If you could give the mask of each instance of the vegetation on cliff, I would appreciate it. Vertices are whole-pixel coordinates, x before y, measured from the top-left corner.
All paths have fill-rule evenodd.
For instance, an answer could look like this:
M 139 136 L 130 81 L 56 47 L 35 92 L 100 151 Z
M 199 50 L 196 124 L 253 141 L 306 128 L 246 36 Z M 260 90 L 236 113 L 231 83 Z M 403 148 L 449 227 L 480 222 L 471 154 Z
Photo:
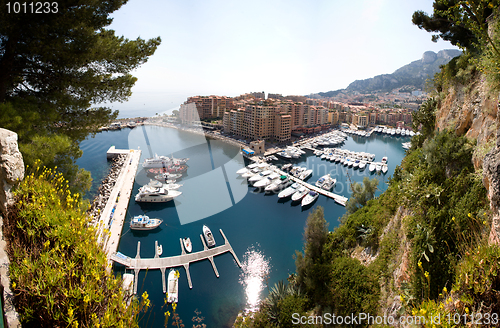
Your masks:
M 160 38 L 129 40 L 115 35 L 113 30 L 106 29 L 112 22 L 110 15 L 124 4 L 126 0 L 94 1 L 49 2 L 51 12 L 41 14 L 33 13 L 13 14 L 4 10 L 0 11 L 0 93 L 0 126 L 19 134 L 20 149 L 28 165 L 33 163 L 34 159 L 43 159 L 45 166 L 56 167 L 69 181 L 73 191 L 83 192 L 90 187 L 90 175 L 77 167 L 74 162 L 81 154 L 78 143 L 119 114 L 99 105 L 107 101 L 125 101 L 131 94 L 131 89 L 137 79 L 129 73 L 145 62 L 153 54 L 160 43 Z
M 80 195 L 71 193 L 68 183 L 61 174 L 36 165 L 15 190 L 16 203 L 10 208 L 10 213 L 4 221 L 4 232 L 8 239 L 9 268 L 12 291 L 14 292 L 16 308 L 24 327 L 137 327 L 138 314 L 148 308 L 150 303 L 145 294 L 140 303 L 122 290 L 122 279 L 112 274 L 105 254 L 97 241 L 95 228 L 90 226 L 85 214 L 87 203 L 81 200 Z

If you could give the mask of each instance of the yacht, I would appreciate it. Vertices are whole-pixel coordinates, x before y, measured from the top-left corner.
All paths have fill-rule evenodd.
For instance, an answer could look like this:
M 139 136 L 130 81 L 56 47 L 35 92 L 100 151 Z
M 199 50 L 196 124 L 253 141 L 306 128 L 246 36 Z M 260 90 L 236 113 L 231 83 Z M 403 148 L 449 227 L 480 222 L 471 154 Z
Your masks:
M 326 181 L 322 184 L 321 188 L 324 190 L 330 191 L 336 183 L 336 179 L 335 178 L 331 178 L 329 174 L 328 177 L 324 180 Z
M 178 179 L 182 177 L 182 174 L 176 173 L 161 173 L 153 177 L 158 181 L 162 182 L 166 182 L 169 180 L 174 180 Z
M 376 169 L 376 164 L 373 162 L 371 162 L 369 166 L 369 170 L 370 172 L 374 172 Z
M 205 225 L 203 225 L 203 232 L 205 239 L 207 243 L 207 246 L 210 247 L 215 246 L 215 240 L 210 229 Z
M 353 164 L 353 168 L 355 169 L 359 167 L 360 160 L 355 160 L 355 162 Z
M 274 171 L 268 170 L 266 170 L 261 172 L 257 174 L 256 174 L 248 179 L 248 183 L 249 181 L 251 184 L 256 182 L 260 180 L 265 178 L 265 177 L 273 172 Z
M 281 190 L 289 186 L 290 182 L 291 183 L 287 176 L 283 175 L 278 179 L 274 180 L 272 183 L 265 187 L 265 192 L 275 192 L 279 190 Z
M 295 193 L 291 196 L 292 201 L 297 201 L 303 198 L 310 190 L 304 186 L 299 186 L 299 187 Z
M 320 189 L 324 183 L 328 177 L 329 178 L 330 178 L 330 174 L 327 174 L 323 176 L 317 181 L 316 180 L 315 186 L 319 187 Z
M 144 215 L 137 215 L 139 216 L 134 216 L 130 222 L 130 229 L 133 230 L 151 230 L 156 228 L 162 224 L 163 220 L 155 218 L 151 219 L 148 216 Z
M 387 164 L 383 164 L 381 170 L 383 174 L 387 173 L 388 169 L 388 168 Z
M 150 180 L 150 182 L 146 185 L 142 187 L 140 187 L 138 191 L 140 192 L 140 193 L 145 191 L 149 188 L 163 188 L 169 190 L 175 190 L 179 189 L 182 185 L 181 184 L 177 184 L 169 180 L 166 180 L 170 183 L 164 184 L 156 180 Z
M 303 207 L 311 204 L 317 199 L 319 195 L 318 193 L 314 191 L 310 191 L 302 200 L 301 202 L 301 206 Z
M 252 177 L 260 172 L 260 170 L 256 168 L 253 169 L 246 172 L 241 175 L 242 178 L 248 178 Z
M 263 187 L 265 187 L 272 183 L 275 180 L 280 178 L 280 176 L 278 173 L 274 173 L 274 172 L 272 173 L 260 180 L 259 180 L 253 184 L 253 186 L 258 188 Z
M 299 184 L 295 183 L 294 182 L 291 186 L 285 189 L 278 194 L 278 198 L 286 198 L 290 196 L 295 193 L 297 189 L 299 186 Z
M 141 188 L 139 192 L 135 197 L 135 202 L 167 202 L 172 200 L 182 194 L 182 192 L 175 190 L 170 190 L 163 187 L 155 187 L 148 185 L 146 185 Z
M 387 164 L 388 161 L 388 157 L 386 156 L 384 156 L 381 161 L 383 165 L 384 164 Z
M 379 173 L 380 172 L 382 167 L 380 163 L 377 163 L 376 166 L 376 172 Z
M 310 170 L 306 170 L 301 173 L 298 178 L 301 180 L 305 180 L 312 175 L 313 171 L 312 169 L 308 169 Z
M 364 160 L 362 161 L 360 161 L 359 166 L 359 170 L 364 170 L 366 167 L 367 162 Z
M 253 170 L 251 169 L 255 169 L 258 165 L 258 163 L 252 163 L 245 167 L 240 169 L 236 172 L 237 174 L 242 175 L 247 172 Z
M 168 278 L 168 294 L 167 292 L 168 298 L 168 303 L 178 303 L 178 286 L 179 272 L 176 270 L 172 269 L 169 271 Z
M 179 165 L 184 164 L 190 159 L 188 158 L 177 159 L 175 158 L 170 158 L 166 156 L 158 156 L 156 153 L 154 157 L 145 159 L 143 163 L 142 164 L 143 168 L 160 168 L 167 167 L 171 165 Z
M 191 241 L 189 237 L 185 238 L 182 239 L 182 240 L 184 248 L 187 253 L 190 253 L 192 250 L 192 245 Z

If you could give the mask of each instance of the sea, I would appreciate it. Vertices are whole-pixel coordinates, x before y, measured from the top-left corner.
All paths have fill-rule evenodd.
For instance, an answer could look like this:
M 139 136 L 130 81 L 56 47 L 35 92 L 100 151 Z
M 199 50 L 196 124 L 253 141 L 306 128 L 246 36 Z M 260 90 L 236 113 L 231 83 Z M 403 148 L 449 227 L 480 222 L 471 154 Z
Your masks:
M 192 290 L 188 285 L 185 269 L 179 266 L 179 300 L 176 311 L 185 326 L 203 323 L 210 327 L 231 327 L 239 312 L 257 310 L 260 301 L 267 296 L 266 287 L 271 287 L 295 272 L 294 253 L 303 250 L 303 232 L 308 215 L 318 206 L 324 207 L 324 214 L 330 230 L 335 229 L 346 210 L 332 199 L 320 195 L 313 205 L 305 208 L 289 199 L 285 201 L 279 200 L 276 194 L 269 194 L 248 185 L 246 181 L 237 175 L 236 171 L 249 163 L 241 154 L 239 148 L 206 135 L 201 131 L 194 133 L 167 127 L 146 125 L 128 129 L 104 131 L 86 139 L 80 145 L 84 155 L 76 162 L 79 166 L 91 172 L 93 179 L 92 187 L 86 197 L 90 199 L 96 195 L 98 186 L 109 170 L 110 164 L 106 159 L 106 152 L 112 144 L 119 149 L 138 149 L 142 151 L 141 160 L 157 155 L 172 156 L 176 158 L 189 158 L 187 171 L 180 180 L 182 194 L 173 201 L 160 204 L 138 203 L 131 197 L 118 251 L 134 258 L 140 241 L 140 257 L 145 258 L 155 257 L 155 240 L 163 247 L 162 257 L 181 255 L 181 238 L 190 237 L 193 245 L 193 252 L 204 250 L 201 238 L 203 225 L 207 225 L 213 232 L 217 245 L 225 243 L 219 229 L 223 231 L 242 265 L 241 269 L 231 254 L 227 253 L 214 257 L 218 278 L 209 260 L 203 260 L 190 264 L 189 269 L 192 282 Z M 340 148 L 359 152 L 363 151 L 376 154 L 375 161 L 380 161 L 384 155 L 388 157 L 388 172 L 384 174 L 370 173 L 368 168 L 362 171 L 320 159 L 309 150 L 297 160 L 279 160 L 272 163 L 278 166 L 288 163 L 306 167 L 314 172 L 307 182 L 313 183 L 327 173 L 338 180 L 333 191 L 349 198 L 351 181 L 361 182 L 365 176 L 379 179 L 377 197 L 385 190 L 390 177 L 405 155 L 402 142 L 410 141 L 409 137 L 391 136 L 374 133 L 370 137 L 350 136 Z M 151 309 L 140 317 L 140 327 L 165 327 L 165 312 L 173 313 L 172 305 L 165 304 L 160 270 L 141 270 L 137 283 L 139 296 L 146 290 L 152 303 Z M 157 229 L 146 232 L 131 231 L 128 226 L 130 218 L 141 214 L 163 219 L 162 225 Z M 136 194 L 139 187 L 149 182 L 150 178 L 145 170 L 139 165 L 132 196 Z M 123 274 L 126 270 L 122 265 L 115 265 L 115 274 Z M 170 315 L 168 326 L 172 326 L 173 319 Z

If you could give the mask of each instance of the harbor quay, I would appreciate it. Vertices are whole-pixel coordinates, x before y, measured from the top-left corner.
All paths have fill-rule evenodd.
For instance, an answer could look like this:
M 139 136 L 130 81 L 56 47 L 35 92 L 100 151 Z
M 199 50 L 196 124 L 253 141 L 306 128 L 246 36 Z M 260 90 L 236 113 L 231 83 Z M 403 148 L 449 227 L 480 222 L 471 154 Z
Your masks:
M 111 263 L 110 254 L 117 251 L 127 211 L 129 201 L 133 186 L 141 155 L 141 151 L 132 149 L 122 150 L 124 149 L 116 149 L 113 145 L 107 152 L 107 158 L 110 159 L 119 156 L 126 156 L 117 178 L 111 190 L 106 204 L 100 214 L 99 219 L 94 223 L 98 229 L 98 242 L 103 244 L 103 248 L 107 256 L 109 263 Z

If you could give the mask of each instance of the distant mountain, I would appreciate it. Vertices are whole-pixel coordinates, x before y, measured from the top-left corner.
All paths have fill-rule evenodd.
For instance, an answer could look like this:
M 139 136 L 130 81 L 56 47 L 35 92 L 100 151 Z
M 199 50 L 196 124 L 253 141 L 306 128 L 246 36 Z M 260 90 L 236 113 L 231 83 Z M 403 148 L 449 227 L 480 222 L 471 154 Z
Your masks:
M 326 92 L 321 92 L 316 95 L 323 97 L 332 97 L 343 91 L 355 91 L 365 93 L 378 91 L 383 92 L 388 92 L 394 89 L 408 86 L 423 90 L 427 79 L 433 78 L 434 74 L 440 71 L 440 66 L 445 64 L 455 57 L 461 55 L 462 51 L 453 49 L 442 50 L 437 53 L 430 51 L 425 52 L 420 60 L 414 61 L 398 69 L 393 74 L 384 74 L 363 80 L 357 80 L 353 82 L 345 89 Z

